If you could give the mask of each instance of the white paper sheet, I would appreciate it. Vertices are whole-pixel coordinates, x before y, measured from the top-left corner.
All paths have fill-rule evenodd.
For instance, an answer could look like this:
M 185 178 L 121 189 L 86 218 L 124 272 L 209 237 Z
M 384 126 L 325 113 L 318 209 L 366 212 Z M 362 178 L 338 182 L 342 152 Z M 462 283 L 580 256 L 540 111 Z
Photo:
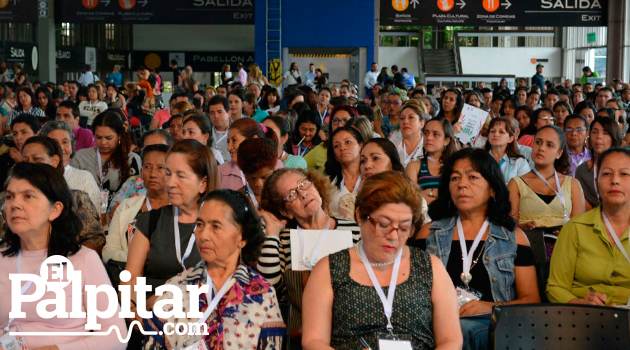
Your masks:
M 479 134 L 488 116 L 489 112 L 475 107 L 468 104 L 464 104 L 459 121 L 462 126 L 462 131 L 455 135 L 464 145 L 470 143 L 471 145 Z
M 304 255 L 310 259 L 313 251 L 319 239 L 322 234 L 322 230 L 302 230 L 304 236 L 304 240 L 305 249 L 302 250 L 298 229 L 290 229 L 291 253 L 292 271 L 307 271 L 312 270 L 304 264 L 304 258 L 301 251 L 304 251 Z M 317 255 L 317 262 L 328 255 L 353 247 L 352 232 L 344 230 L 327 230 L 322 237 L 323 240 L 319 251 Z

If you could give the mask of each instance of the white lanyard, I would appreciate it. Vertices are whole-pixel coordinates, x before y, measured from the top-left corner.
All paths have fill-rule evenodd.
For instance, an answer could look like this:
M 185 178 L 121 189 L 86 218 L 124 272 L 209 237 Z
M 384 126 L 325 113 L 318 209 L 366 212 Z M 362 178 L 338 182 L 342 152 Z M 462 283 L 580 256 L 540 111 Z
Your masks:
M 29 289 L 32 285 L 33 284 L 33 280 L 29 280 L 22 286 L 21 291 L 21 295 L 24 295 Z M 21 251 L 19 251 L 17 257 L 17 274 L 21 274 Z M 11 324 L 15 319 L 16 318 L 9 318 L 8 322 L 4 329 L 4 332 L 7 333 L 9 332 Z M 40 266 L 37 271 L 35 275 L 40 275 L 41 263 Z
M 570 157 L 571 162 L 576 168 L 580 166 L 585 160 L 586 157 L 584 155 L 583 158 L 581 160 L 577 161 L 572 157 Z
M 321 119 L 321 120 L 323 124 L 326 116 L 327 116 L 328 112 L 328 107 L 326 107 L 326 109 L 323 115 L 322 114 L 319 110 L 318 108 L 318 111 L 319 115 Z
M 228 135 L 229 128 L 225 131 L 224 135 L 219 138 L 216 135 L 216 129 L 213 127 L 212 131 L 214 143 L 215 147 L 217 147 L 219 143 L 223 141 Z
M 556 191 L 540 173 L 534 168 L 532 170 L 549 188 L 553 190 L 560 200 L 563 206 L 563 210 L 564 214 L 565 222 L 569 221 L 568 213 L 566 211 L 566 207 L 564 195 L 563 195 L 559 180 L 557 173 L 557 172 L 554 168 L 554 174 L 556 183 L 558 187 L 558 191 Z
M 415 149 L 411 155 L 408 155 L 405 142 L 404 141 L 401 141 L 401 142 L 403 150 L 404 160 L 403 166 L 406 167 L 410 162 L 416 155 L 420 149 L 421 142 L 419 142 L 417 147 Z
M 305 136 L 304 136 L 297 145 L 297 148 L 298 156 L 302 156 L 301 157 L 305 154 L 307 148 L 303 151 L 301 151 L 301 145 L 305 138 Z
M 282 162 L 282 160 L 286 154 L 286 151 L 283 150 L 282 154 L 281 154 L 280 159 Z
M 258 209 L 258 203 L 256 197 L 251 188 L 249 184 L 247 182 L 246 186 L 248 194 L 250 197 L 256 209 L 257 207 Z
M 180 232 L 179 228 L 178 217 L 178 208 L 174 206 L 174 232 L 175 242 L 176 256 L 178 261 L 185 271 L 186 269 L 184 262 L 190 255 L 195 242 L 195 235 L 194 230 L 191 235 L 185 252 L 182 258 L 181 251 Z
M 356 194 L 358 192 L 359 186 L 362 180 L 362 176 L 360 174 L 355 185 L 352 192 L 350 193 L 354 193 Z M 341 184 L 340 184 L 342 189 L 344 189 L 344 187 L 347 191 L 347 189 L 345 186 L 345 179 L 342 179 Z M 351 192 L 349 191 L 348 191 L 349 193 Z
M 427 157 L 428 160 L 438 164 L 440 164 L 440 162 L 434 158 L 430 156 Z
M 241 169 L 240 173 L 240 177 L 242 181 L 244 187 L 245 186 L 247 185 L 247 182 L 244 174 Z
M 322 230 L 320 234 L 317 242 L 311 253 L 310 260 L 305 254 L 304 234 L 303 230 L 299 225 L 297 226 L 298 234 L 300 241 L 301 250 L 301 255 L 304 265 L 311 269 L 314 267 L 317 261 L 317 257 L 325 236 L 330 227 L 330 217 L 328 217 L 328 221 L 326 227 Z
M 227 279 L 222 287 L 212 299 L 212 292 L 213 284 L 212 279 L 209 273 L 206 268 L 208 291 L 206 293 L 207 301 L 208 305 L 202 317 L 197 320 L 195 325 L 198 327 L 206 322 L 210 315 L 214 311 L 222 297 L 227 293 L 230 287 L 233 274 Z
M 473 255 L 486 231 L 489 224 L 488 220 L 486 219 L 483 224 L 480 230 L 476 236 L 469 252 L 466 245 L 466 241 L 461 221 L 461 220 L 458 216 L 457 222 L 457 226 L 460 245 L 462 253 L 463 267 L 463 275 L 467 280 L 470 275 L 470 270 L 472 263 L 473 259 Z
M 101 159 L 100 148 L 99 150 L 98 147 L 96 149 L 98 165 L 99 172 L 100 176 L 99 178 L 101 183 L 101 187 L 102 187 L 104 180 L 103 176 L 102 163 L 102 157 Z
M 151 211 L 152 209 L 152 207 L 149 200 L 149 198 L 147 195 L 146 199 L 146 203 L 147 211 Z
M 598 200 L 600 199 L 597 183 L 597 165 L 593 159 L 593 183 L 594 187 Z
M 393 328 L 391 321 L 395 291 L 398 284 L 396 284 L 399 270 L 401 263 L 402 254 L 404 247 L 401 248 L 395 260 L 391 277 L 387 299 L 376 277 L 364 251 L 362 243 L 360 246 L 360 251 L 364 266 L 383 305 L 384 311 L 388 321 L 387 328 L 390 332 L 394 329 Z
M 630 257 L 623 246 L 612 226 L 606 216 L 602 210 L 602 216 L 607 227 L 613 239 L 615 244 L 617 247 L 622 253 L 628 262 L 630 263 Z

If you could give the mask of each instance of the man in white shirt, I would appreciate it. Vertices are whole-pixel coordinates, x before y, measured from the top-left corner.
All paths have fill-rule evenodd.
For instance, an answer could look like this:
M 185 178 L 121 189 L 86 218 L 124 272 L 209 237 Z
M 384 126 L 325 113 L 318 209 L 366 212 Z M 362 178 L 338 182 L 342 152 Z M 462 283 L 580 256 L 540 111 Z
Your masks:
M 371 98 L 372 96 L 372 87 L 377 83 L 378 75 L 379 75 L 378 68 L 378 64 L 374 61 L 371 66 L 371 71 L 368 71 L 365 76 L 364 81 L 365 89 L 367 98 Z
M 212 147 L 213 148 L 220 152 L 226 162 L 230 161 L 231 157 L 228 151 L 228 144 L 227 140 L 229 125 L 230 127 L 229 105 L 228 101 L 225 97 L 219 96 L 215 96 L 208 102 L 209 115 L 211 123 L 213 124 L 212 131 L 213 142 Z
M 84 86 L 89 86 L 87 85 L 93 84 L 97 81 L 99 81 L 99 78 L 91 72 L 91 66 L 90 64 L 86 64 L 85 69 L 85 73 L 79 78 L 78 82 Z
M 315 67 L 313 63 L 310 63 L 308 72 L 305 75 L 305 84 L 310 87 L 315 88 L 315 82 L 316 76 Z

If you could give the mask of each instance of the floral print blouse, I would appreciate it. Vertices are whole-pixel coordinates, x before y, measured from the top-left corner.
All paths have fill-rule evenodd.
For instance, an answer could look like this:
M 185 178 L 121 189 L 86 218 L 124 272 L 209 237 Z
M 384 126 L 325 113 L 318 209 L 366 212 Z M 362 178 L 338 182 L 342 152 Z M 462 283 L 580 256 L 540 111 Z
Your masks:
M 286 333 L 286 327 L 283 321 L 275 292 L 272 285 L 251 268 L 241 263 L 230 280 L 226 282 L 232 284 L 206 322 L 208 329 L 208 334 L 203 336 L 203 340 L 208 348 L 217 350 L 230 349 L 273 350 L 282 348 L 282 338 Z M 183 297 L 183 309 L 186 314 L 190 311 L 190 302 L 189 295 L 186 291 L 186 285 L 196 285 L 201 286 L 206 283 L 206 263 L 202 260 L 199 264 L 170 279 L 167 283 L 181 288 Z M 155 349 L 159 350 L 184 348 L 202 340 L 202 335 L 192 336 L 184 335 L 180 336 L 175 333 L 171 335 L 154 335 L 145 337 L 144 350 Z M 158 319 L 155 315 L 153 319 L 144 319 L 145 330 L 161 332 L 165 323 L 194 323 L 198 319 L 180 318 Z M 202 314 L 206 310 L 208 303 L 205 293 L 201 294 L 199 301 L 199 310 Z M 158 300 L 166 300 L 174 298 L 172 292 L 165 292 Z M 213 296 L 218 291 L 213 287 Z

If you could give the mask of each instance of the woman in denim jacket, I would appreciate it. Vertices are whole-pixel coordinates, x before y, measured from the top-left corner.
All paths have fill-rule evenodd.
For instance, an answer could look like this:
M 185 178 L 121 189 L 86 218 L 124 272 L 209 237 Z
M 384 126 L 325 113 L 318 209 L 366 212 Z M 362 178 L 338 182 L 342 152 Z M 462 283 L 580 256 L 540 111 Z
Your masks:
M 429 215 L 434 221 L 424 226 L 410 245 L 426 247 L 426 251 L 441 259 L 458 290 L 458 295 L 477 294 L 478 298 L 460 298 L 460 322 L 464 338 L 464 349 L 483 349 L 487 348 L 490 313 L 494 305 L 536 303 L 540 302 L 537 286 L 534 255 L 524 231 L 517 228 L 514 220 L 509 216 L 510 208 L 509 195 L 499 167 L 487 151 L 468 148 L 453 154 L 444 165 L 439 190 L 439 197 L 429 207 Z M 460 243 L 460 236 L 465 240 L 465 253 Z

